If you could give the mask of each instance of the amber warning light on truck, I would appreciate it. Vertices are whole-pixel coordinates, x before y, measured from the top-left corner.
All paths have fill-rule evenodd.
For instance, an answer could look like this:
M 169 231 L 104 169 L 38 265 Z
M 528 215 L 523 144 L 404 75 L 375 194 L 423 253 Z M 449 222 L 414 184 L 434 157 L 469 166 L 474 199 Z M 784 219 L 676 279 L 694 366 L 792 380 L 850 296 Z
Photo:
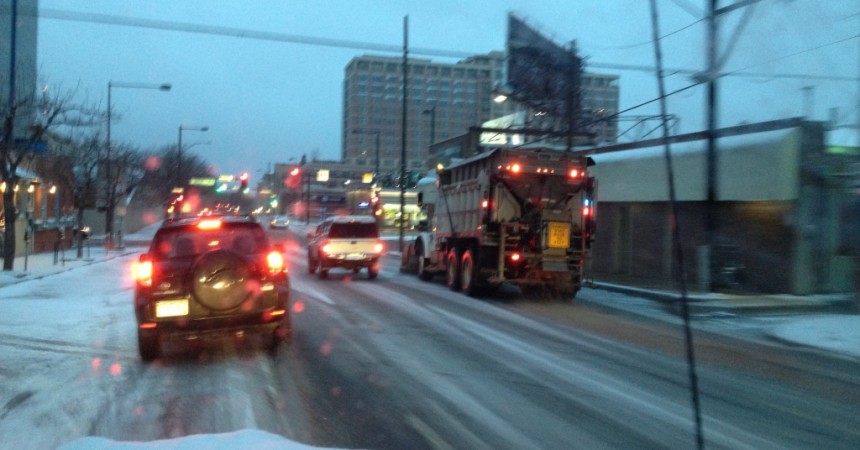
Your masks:
M 514 162 L 499 167 L 504 173 L 512 175 L 518 175 L 528 173 L 532 173 L 548 175 L 562 174 L 564 172 L 557 171 L 557 168 L 551 167 L 545 167 L 525 166 L 518 162 Z M 572 180 L 582 180 L 586 175 L 586 171 L 579 167 L 573 167 L 567 169 L 566 175 Z

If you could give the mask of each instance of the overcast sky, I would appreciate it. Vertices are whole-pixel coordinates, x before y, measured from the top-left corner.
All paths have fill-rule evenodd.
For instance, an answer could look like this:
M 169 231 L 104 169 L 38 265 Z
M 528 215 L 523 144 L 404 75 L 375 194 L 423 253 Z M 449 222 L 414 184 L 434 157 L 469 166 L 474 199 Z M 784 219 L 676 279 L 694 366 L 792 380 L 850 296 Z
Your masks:
M 106 103 L 108 82 L 172 83 L 171 92 L 115 88 L 112 93 L 114 110 L 123 117 L 112 124 L 113 139 L 149 149 L 176 144 L 179 126 L 209 126 L 209 132 L 183 131 L 183 143 L 215 166 L 217 173 L 263 172 L 270 165 L 316 152 L 323 159 L 341 158 L 342 86 L 345 65 L 354 57 L 365 54 L 397 55 L 403 43 L 403 17 L 409 16 L 409 48 L 431 49 L 460 54 L 480 54 L 505 48 L 506 14 L 513 10 L 559 44 L 576 39 L 581 55 L 587 58 L 586 70 L 621 75 L 621 109 L 629 108 L 657 97 L 657 86 L 653 73 L 607 68 L 618 64 L 654 66 L 649 2 L 645 0 L 444 0 L 424 1 L 392 0 L 236 0 L 90 0 L 84 1 L 40 0 L 39 65 L 41 82 L 56 90 L 74 90 L 81 101 Z M 856 123 L 860 96 L 860 0 L 764 0 L 754 8 L 744 29 L 738 31 L 746 9 L 733 12 L 722 19 L 720 48 L 725 49 L 736 34 L 738 39 L 727 58 L 723 71 L 754 73 L 758 76 L 731 76 L 720 79 L 720 126 L 797 116 L 809 109 L 815 119 L 826 120 L 831 108 L 838 108 L 841 123 Z M 658 0 L 664 60 L 666 68 L 699 70 L 705 67 L 705 0 Z M 680 115 L 683 133 L 703 129 L 705 89 L 699 86 L 669 98 L 669 113 Z M 275 34 L 274 40 L 118 25 L 121 21 L 140 25 L 149 19 L 178 28 L 197 29 L 201 26 Z M 367 42 L 396 52 L 280 41 L 287 35 L 315 42 L 339 41 L 360 47 Z M 667 92 L 691 85 L 690 75 L 676 74 L 667 77 Z M 657 102 L 627 113 L 631 115 L 657 114 Z M 441 62 L 454 62 L 450 57 L 413 54 Z M 840 79 L 783 77 L 787 75 L 846 78 Z

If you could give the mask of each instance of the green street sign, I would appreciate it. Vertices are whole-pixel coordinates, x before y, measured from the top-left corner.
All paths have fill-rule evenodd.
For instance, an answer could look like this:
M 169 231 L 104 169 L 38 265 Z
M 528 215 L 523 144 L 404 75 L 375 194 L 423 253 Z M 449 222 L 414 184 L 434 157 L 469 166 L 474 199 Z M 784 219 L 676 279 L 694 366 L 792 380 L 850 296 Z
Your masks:
M 210 187 L 215 186 L 215 178 L 191 178 L 188 185 L 197 186 L 205 186 Z

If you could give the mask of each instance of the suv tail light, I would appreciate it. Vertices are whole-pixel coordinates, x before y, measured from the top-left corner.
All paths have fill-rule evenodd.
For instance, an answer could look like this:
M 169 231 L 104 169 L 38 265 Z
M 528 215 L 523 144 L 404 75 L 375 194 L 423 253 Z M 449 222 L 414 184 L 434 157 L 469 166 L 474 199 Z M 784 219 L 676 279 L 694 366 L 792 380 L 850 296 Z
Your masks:
M 331 246 L 332 247 L 330 242 L 323 242 L 321 246 L 320 245 L 320 250 L 324 253 L 328 254 L 331 250 Z
M 284 271 L 285 266 L 285 262 L 283 257 L 280 253 L 276 251 L 271 251 L 266 257 L 268 269 L 271 273 L 278 273 Z
M 375 242 L 373 249 L 374 253 L 382 253 L 384 246 L 382 243 L 383 242 L 377 242 L 376 244 Z
M 145 260 L 141 261 L 138 261 L 133 264 L 132 269 L 134 279 L 141 285 L 147 287 L 152 285 L 153 267 L 152 261 Z

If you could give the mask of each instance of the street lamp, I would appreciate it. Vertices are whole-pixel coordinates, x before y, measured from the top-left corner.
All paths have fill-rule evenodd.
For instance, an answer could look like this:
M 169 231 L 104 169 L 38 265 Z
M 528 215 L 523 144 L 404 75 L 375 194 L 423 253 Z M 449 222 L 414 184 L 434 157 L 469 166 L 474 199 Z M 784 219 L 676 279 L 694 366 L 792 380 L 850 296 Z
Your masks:
M 108 86 L 107 109 L 107 125 L 106 158 L 105 164 L 107 179 L 107 192 L 106 199 L 107 203 L 105 213 L 105 249 L 110 250 L 113 246 L 113 227 L 115 195 L 115 188 L 111 165 L 111 130 L 112 108 L 111 96 L 113 88 L 142 89 L 155 89 L 163 91 L 170 91 L 171 85 L 167 83 L 159 84 L 161 85 L 131 82 L 117 82 L 109 81 Z
M 54 222 L 59 225 L 60 223 L 60 197 L 57 186 L 55 183 L 50 188 L 48 192 L 53 195 L 54 201 Z
M 374 178 L 378 178 L 380 175 L 380 130 L 353 130 L 353 134 L 371 134 L 375 136 L 375 165 Z
M 208 126 L 196 127 L 186 127 L 181 124 L 178 128 L 178 153 L 177 157 L 178 161 L 177 166 L 177 179 L 176 187 L 184 187 L 184 183 L 185 184 L 182 172 L 182 153 L 183 149 L 182 142 L 182 131 L 199 131 L 204 132 L 208 131 L 209 127 Z

